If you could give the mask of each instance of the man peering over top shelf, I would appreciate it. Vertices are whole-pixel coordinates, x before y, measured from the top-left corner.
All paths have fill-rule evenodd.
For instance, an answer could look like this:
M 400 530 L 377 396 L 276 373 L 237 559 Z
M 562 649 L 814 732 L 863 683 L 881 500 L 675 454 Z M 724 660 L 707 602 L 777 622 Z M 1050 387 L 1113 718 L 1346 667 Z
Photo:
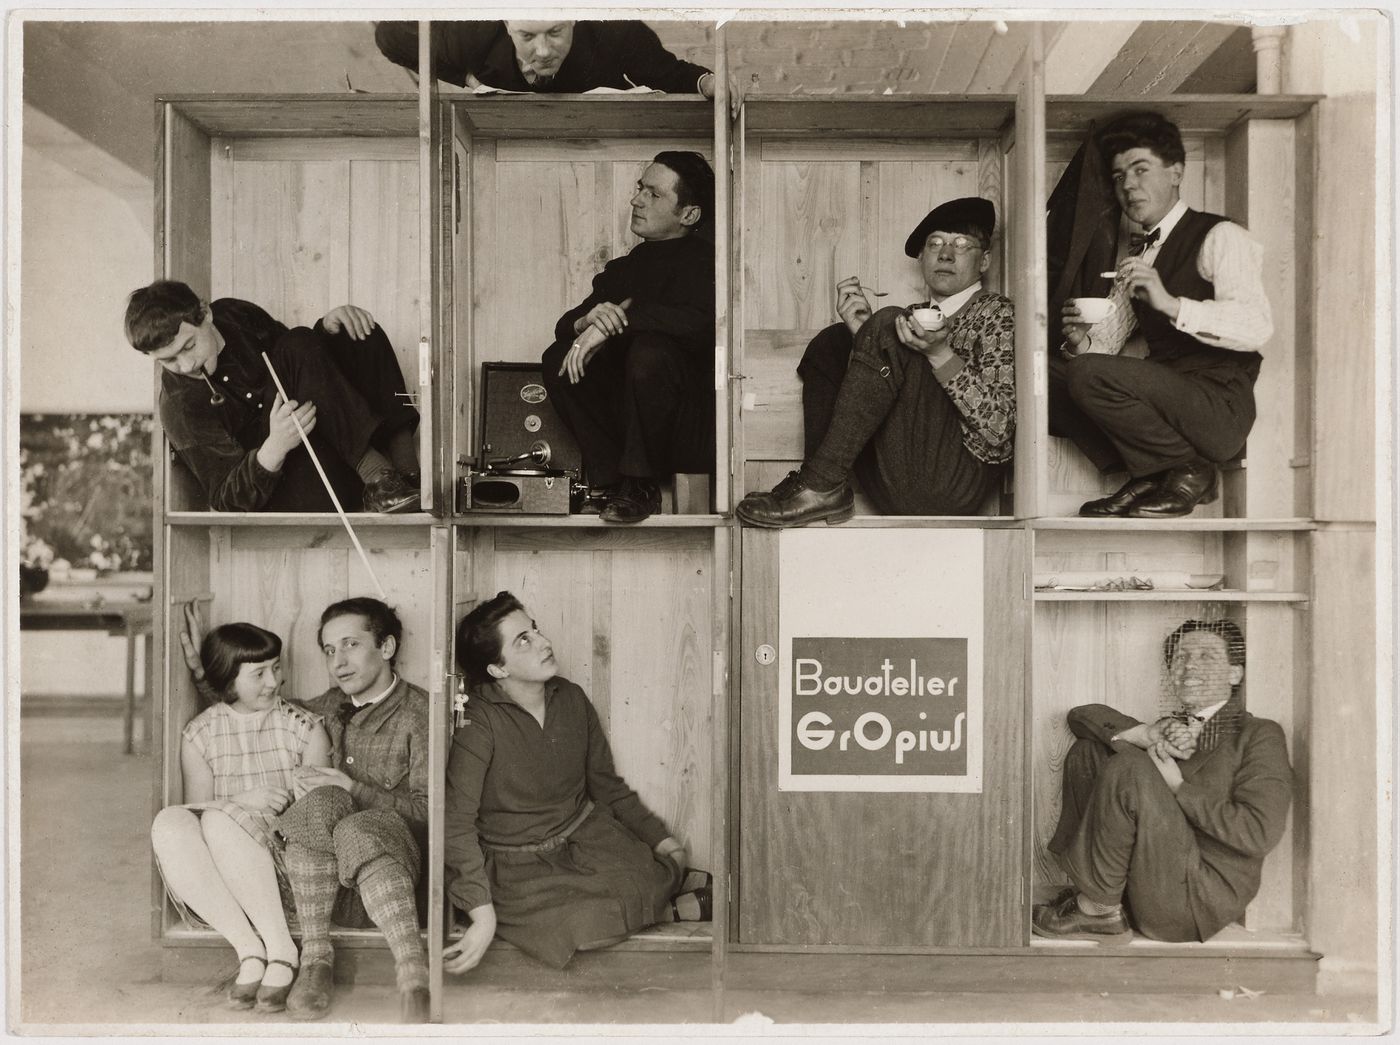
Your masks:
M 623 89 L 638 86 L 673 93 L 698 93 L 709 99 L 714 97 L 714 73 L 700 66 L 681 60 L 665 49 L 654 31 L 640 21 L 457 21 L 434 23 L 432 38 L 434 68 L 438 79 L 461 86 L 474 87 L 479 84 L 509 91 L 539 93 L 581 93 L 600 87 Z M 376 23 L 375 42 L 385 57 L 415 73 L 418 69 L 418 27 L 416 22 L 387 21 Z
M 186 283 L 163 279 L 131 293 L 125 317 L 125 333 L 132 346 L 162 366 L 158 413 L 172 447 L 198 480 L 213 511 L 331 511 L 334 506 L 297 429 L 305 432 L 341 505 L 346 511 L 401 512 L 418 510 L 416 436 L 419 414 L 408 402 L 402 373 L 389 340 L 368 311 L 349 304 L 333 308 L 311 328 L 288 328 L 254 303 L 231 298 L 204 303 Z M 290 398 L 284 401 L 260 355 L 266 352 Z

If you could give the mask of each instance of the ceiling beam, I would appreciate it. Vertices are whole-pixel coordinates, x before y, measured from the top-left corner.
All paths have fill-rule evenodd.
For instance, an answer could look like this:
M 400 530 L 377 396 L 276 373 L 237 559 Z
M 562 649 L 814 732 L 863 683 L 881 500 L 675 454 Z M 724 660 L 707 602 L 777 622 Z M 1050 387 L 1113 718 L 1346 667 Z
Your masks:
M 1174 93 L 1240 28 L 1237 24 L 1210 22 L 1155 21 L 1141 23 L 1085 93 L 1100 95 L 1137 95 L 1150 96 Z
M 1085 94 L 1117 57 L 1119 52 L 1128 42 L 1142 23 L 1135 21 L 1075 21 L 1063 23 L 1063 29 L 1053 42 L 1046 37 L 1046 94 Z

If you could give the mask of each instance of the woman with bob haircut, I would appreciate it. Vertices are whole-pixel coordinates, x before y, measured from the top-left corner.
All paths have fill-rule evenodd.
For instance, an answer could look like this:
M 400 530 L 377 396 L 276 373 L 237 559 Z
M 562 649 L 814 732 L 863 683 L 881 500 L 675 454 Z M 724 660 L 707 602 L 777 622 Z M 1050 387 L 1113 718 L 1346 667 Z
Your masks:
M 330 744 L 320 718 L 281 699 L 280 638 L 249 623 L 228 623 L 210 631 L 199 649 L 207 680 L 219 700 L 191 720 L 182 732 L 181 765 L 185 803 L 161 810 L 151 828 L 152 845 L 169 895 L 186 920 L 190 911 L 222 935 L 235 949 L 240 967 L 228 994 L 230 1007 L 268 1012 L 282 1012 L 297 969 L 297 950 L 289 932 L 275 858 L 274 820 L 293 798 L 293 769 L 300 765 L 329 766 Z
M 598 715 L 581 687 L 559 676 L 552 646 L 515 596 L 503 591 L 466 614 L 456 630 L 456 657 L 471 686 L 471 699 L 456 729 L 449 758 L 446 803 L 446 882 L 451 903 L 471 917 L 465 935 L 444 950 L 444 971 L 458 974 L 477 966 L 495 934 L 541 961 L 562 969 L 576 951 L 608 946 L 649 925 L 670 920 L 709 920 L 712 900 L 708 873 L 686 871 L 686 849 L 618 774 Z

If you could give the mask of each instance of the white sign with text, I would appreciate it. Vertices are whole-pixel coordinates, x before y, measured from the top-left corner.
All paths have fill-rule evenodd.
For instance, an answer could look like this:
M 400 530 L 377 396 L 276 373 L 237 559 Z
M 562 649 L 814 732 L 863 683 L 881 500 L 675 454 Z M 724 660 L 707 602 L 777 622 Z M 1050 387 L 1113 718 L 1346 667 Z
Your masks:
M 911 792 L 981 792 L 982 751 L 983 533 L 973 529 L 809 529 L 782 532 L 779 542 L 779 789 L 794 791 Z

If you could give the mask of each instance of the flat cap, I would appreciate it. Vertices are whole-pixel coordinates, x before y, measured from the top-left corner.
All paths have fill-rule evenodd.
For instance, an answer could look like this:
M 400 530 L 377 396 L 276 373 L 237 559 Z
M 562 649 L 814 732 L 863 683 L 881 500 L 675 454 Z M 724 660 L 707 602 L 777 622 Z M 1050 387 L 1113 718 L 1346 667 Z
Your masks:
M 912 258 L 918 257 L 929 234 L 937 230 L 956 232 L 966 229 L 977 229 L 985 243 L 991 240 L 995 225 L 995 207 L 990 201 L 980 197 L 965 197 L 944 202 L 930 211 L 927 215 L 910 234 L 905 245 L 905 254 Z

